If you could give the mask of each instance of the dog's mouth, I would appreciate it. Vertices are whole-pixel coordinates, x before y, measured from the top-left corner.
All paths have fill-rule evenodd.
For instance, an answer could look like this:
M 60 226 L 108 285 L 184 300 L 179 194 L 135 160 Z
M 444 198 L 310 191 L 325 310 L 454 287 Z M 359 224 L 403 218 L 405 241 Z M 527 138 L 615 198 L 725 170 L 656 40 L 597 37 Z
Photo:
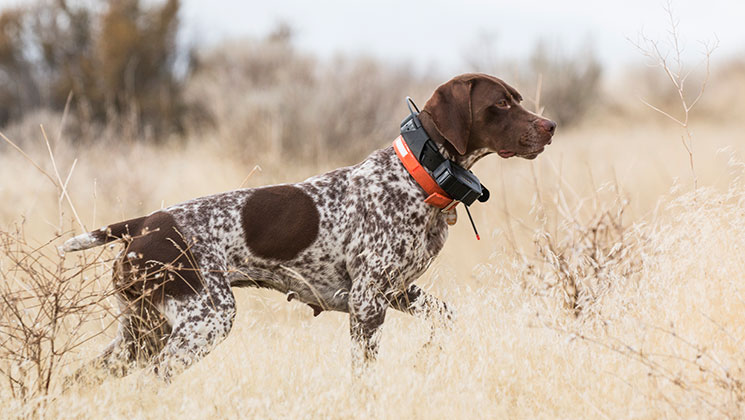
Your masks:
M 510 157 L 515 156 L 516 153 L 511 151 L 505 150 L 507 149 L 503 149 L 498 151 L 498 155 L 503 158 L 505 158 L 505 159 Z
M 520 152 L 520 153 L 512 151 L 506 149 L 502 149 L 497 152 L 499 156 L 506 159 L 515 156 L 530 160 L 535 159 L 538 155 L 544 151 L 545 146 L 541 146 L 537 149 L 531 150 L 527 152 Z
M 506 159 L 512 157 L 519 157 L 530 160 L 535 159 L 538 155 L 544 151 L 545 147 L 552 143 L 552 135 L 531 135 L 527 134 L 514 143 L 514 148 L 497 150 L 497 154 L 501 157 Z

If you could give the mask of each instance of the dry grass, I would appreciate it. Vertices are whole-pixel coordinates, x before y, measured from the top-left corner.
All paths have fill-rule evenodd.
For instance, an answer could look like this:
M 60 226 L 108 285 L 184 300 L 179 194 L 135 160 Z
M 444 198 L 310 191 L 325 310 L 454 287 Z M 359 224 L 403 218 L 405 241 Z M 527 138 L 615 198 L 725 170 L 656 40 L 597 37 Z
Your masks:
M 234 417 L 287 418 L 469 418 L 602 417 L 606 418 L 739 417 L 742 413 L 742 393 L 743 285 L 745 237 L 745 197 L 738 164 L 741 124 L 700 125 L 696 135 L 706 143 L 697 149 L 698 192 L 690 192 L 687 155 L 677 142 L 676 130 L 652 125 L 632 127 L 588 127 L 558 134 L 555 144 L 536 162 L 487 158 L 474 169 L 493 192 L 493 200 L 473 212 L 479 227 L 488 234 L 478 243 L 461 219 L 439 259 L 419 283 L 457 307 L 456 332 L 439 336 L 439 346 L 423 348 L 430 335 L 427 325 L 398 313 L 390 313 L 384 328 L 380 360 L 374 373 L 360 384 L 351 379 L 347 316 L 330 312 L 313 319 L 309 309 L 268 291 L 236 290 L 239 310 L 233 333 L 210 355 L 166 387 L 144 370 L 121 380 L 113 379 L 96 388 L 74 388 L 63 394 L 61 377 L 100 351 L 114 333 L 113 327 L 65 356 L 45 404 L 18 402 L 7 383 L 0 385 L 2 417 L 28 415 L 29 404 L 36 404 L 36 415 L 49 418 L 170 417 L 187 413 L 191 418 Z M 215 143 L 191 142 L 184 147 L 131 145 L 113 150 L 99 146 L 82 150 L 63 143 L 52 144 L 62 173 L 78 158 L 68 189 L 82 221 L 89 227 L 141 214 L 191 197 L 238 187 L 256 163 L 264 167 L 247 181 L 249 186 L 297 180 L 329 168 L 298 164 L 291 169 L 272 160 L 248 162 L 218 159 Z M 23 181 L 3 184 L 1 214 L 4 232 L 22 217 L 29 242 L 41 244 L 56 236 L 60 191 L 17 154 L 1 154 L 0 177 Z M 576 275 L 580 306 L 567 310 L 564 292 L 551 285 L 551 275 L 563 270 Z M 533 245 L 536 231 L 551 237 L 554 254 L 566 259 L 567 265 L 556 265 Z M 26 150 L 46 170 L 48 152 L 39 134 Z M 620 259 L 604 258 L 620 242 L 633 265 L 632 276 Z M 586 232 L 616 226 L 619 221 L 623 227 L 588 241 Z M 589 254 L 605 263 L 601 277 L 584 256 Z M 87 335 L 102 330 L 98 320 L 80 328 Z M 63 205 L 65 226 L 72 226 L 72 216 Z M 621 207 L 626 209 L 621 221 L 616 217 Z

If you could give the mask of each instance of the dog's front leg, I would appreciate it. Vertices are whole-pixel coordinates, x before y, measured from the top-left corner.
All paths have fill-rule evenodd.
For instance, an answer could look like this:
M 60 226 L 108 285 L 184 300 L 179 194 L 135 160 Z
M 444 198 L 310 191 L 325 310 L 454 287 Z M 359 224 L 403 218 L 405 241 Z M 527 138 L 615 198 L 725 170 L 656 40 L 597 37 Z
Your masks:
M 450 306 L 440 299 L 426 292 L 412 283 L 406 291 L 398 291 L 391 293 L 388 299 L 390 307 L 398 310 L 426 320 L 432 323 L 433 327 L 438 326 L 449 328 L 452 326 L 454 315 L 453 311 Z
M 369 364 L 374 361 L 377 355 L 379 342 L 386 311 L 388 305 L 383 295 L 378 289 L 372 276 L 362 276 L 353 286 L 349 296 L 350 332 L 351 339 L 352 367 L 355 375 L 361 376 Z
M 390 307 L 425 320 L 430 324 L 430 338 L 424 347 L 429 347 L 437 343 L 438 331 L 451 331 L 453 327 L 454 314 L 452 308 L 442 300 L 426 292 L 412 283 L 404 292 L 400 290 L 389 294 L 388 300 Z

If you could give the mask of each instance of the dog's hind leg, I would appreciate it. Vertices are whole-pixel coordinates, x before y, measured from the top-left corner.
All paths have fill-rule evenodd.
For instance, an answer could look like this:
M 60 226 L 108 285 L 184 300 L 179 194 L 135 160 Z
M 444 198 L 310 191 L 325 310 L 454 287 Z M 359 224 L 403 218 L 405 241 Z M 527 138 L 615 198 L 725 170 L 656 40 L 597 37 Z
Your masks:
M 73 374 L 65 379 L 65 388 L 73 384 L 85 384 L 89 386 L 97 385 L 104 381 L 107 376 L 121 377 L 126 376 L 129 372 L 136 359 L 135 355 L 132 351 L 135 346 L 134 339 L 130 322 L 130 317 L 128 312 L 124 312 L 119 315 L 119 327 L 116 336 L 104 350 L 96 357 L 92 360 L 88 361 Z
M 84 384 L 90 386 L 94 386 L 99 384 L 105 380 L 108 376 L 121 377 L 126 376 L 129 372 L 131 367 L 134 362 L 134 358 L 130 351 L 130 346 L 125 336 L 121 331 L 117 335 L 103 351 L 95 358 L 87 362 L 64 380 L 66 388 L 74 384 Z
M 127 375 L 136 364 L 144 365 L 151 361 L 161 350 L 170 330 L 169 326 L 164 319 L 147 300 L 139 299 L 136 304 L 128 303 L 124 297 L 119 295 L 120 311 L 118 318 L 119 327 L 116 336 L 104 350 L 95 358 L 76 371 L 72 376 L 66 379 L 66 383 L 85 383 L 93 386 L 103 381 L 107 376 L 122 377 Z
M 172 331 L 165 346 L 156 359 L 155 371 L 164 380 L 168 382 L 175 375 L 184 370 L 207 354 L 228 335 L 232 327 L 236 311 L 235 304 L 235 299 L 227 280 L 222 274 L 211 273 L 205 276 L 205 288 L 187 299 L 167 298 L 163 312 L 171 325 Z

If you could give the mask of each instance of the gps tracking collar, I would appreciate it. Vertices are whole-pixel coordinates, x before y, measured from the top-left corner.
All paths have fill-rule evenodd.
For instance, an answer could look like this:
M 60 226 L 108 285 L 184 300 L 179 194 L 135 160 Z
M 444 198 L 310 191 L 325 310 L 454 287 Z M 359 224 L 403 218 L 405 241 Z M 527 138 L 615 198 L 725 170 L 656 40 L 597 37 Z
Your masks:
M 484 187 L 473 173 L 454 162 L 447 159 L 440 153 L 435 143 L 424 129 L 418 117 L 419 110 L 410 97 L 406 97 L 406 102 L 411 114 L 404 119 L 401 125 L 401 135 L 419 163 L 430 171 L 437 184 L 453 199 L 469 206 L 476 200 L 486 202 L 489 197 L 489 191 Z
M 477 237 L 479 237 L 468 208 L 474 201 L 486 202 L 490 194 L 473 173 L 454 162 L 445 158 L 439 151 L 437 146 L 425 130 L 418 117 L 419 110 L 410 97 L 405 97 L 410 113 L 401 123 L 401 137 L 406 146 L 397 143 L 399 139 L 394 142 L 394 147 L 401 160 L 420 185 L 432 195 L 425 201 L 447 211 L 451 209 L 460 201 L 466 206 L 466 210 Z M 417 174 L 407 164 L 405 156 L 409 151 L 418 163 L 429 171 L 432 175 L 426 177 L 435 182 L 437 187 L 428 188 L 424 184 L 428 181 Z M 441 201 L 429 201 L 435 196 L 439 196 L 438 191 L 446 194 L 447 203 L 443 205 Z

